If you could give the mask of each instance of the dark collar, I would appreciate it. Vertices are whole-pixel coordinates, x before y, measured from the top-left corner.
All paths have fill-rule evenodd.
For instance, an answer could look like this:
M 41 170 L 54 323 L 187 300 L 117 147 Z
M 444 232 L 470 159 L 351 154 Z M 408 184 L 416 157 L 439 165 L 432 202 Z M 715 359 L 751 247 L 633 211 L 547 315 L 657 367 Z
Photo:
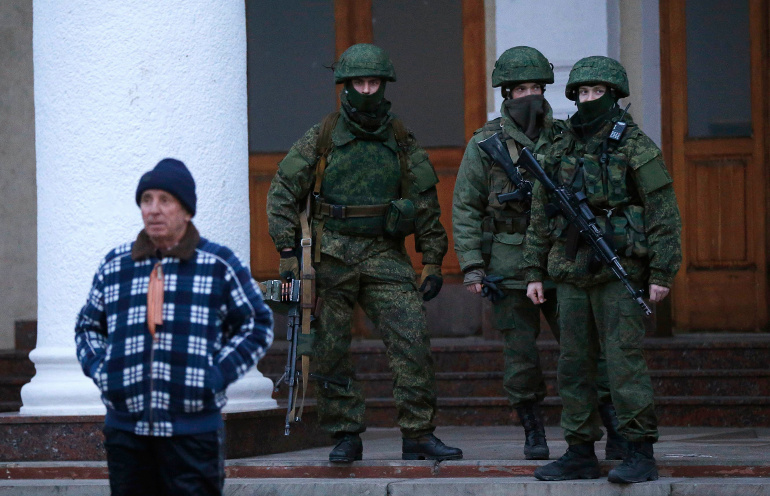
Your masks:
M 133 245 L 132 249 L 131 256 L 134 261 L 139 261 L 154 257 L 158 258 L 169 257 L 175 257 L 188 262 L 195 254 L 195 250 L 200 240 L 200 236 L 195 226 L 190 222 L 185 233 L 179 243 L 167 251 L 163 251 L 156 248 L 149 237 L 144 230 L 139 233 L 136 240 Z

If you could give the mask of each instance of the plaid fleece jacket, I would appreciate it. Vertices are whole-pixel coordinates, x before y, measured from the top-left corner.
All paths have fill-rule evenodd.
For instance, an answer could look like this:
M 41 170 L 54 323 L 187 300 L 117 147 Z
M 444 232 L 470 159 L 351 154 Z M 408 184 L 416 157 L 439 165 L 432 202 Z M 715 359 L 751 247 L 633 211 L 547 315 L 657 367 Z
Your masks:
M 143 230 L 135 242 L 122 245 L 108 253 L 97 270 L 88 299 L 78 317 L 75 332 L 78 358 L 85 374 L 95 381 L 107 408 L 106 425 L 140 435 L 167 436 L 214 431 L 222 425 L 220 410 L 226 403 L 225 388 L 243 375 L 263 356 L 273 340 L 271 311 L 263 302 L 261 292 L 248 271 L 230 249 L 199 237 L 197 230 L 191 223 L 181 243 L 160 259 Z M 163 324 L 157 327 L 155 341 L 150 335 L 146 321 L 149 276 L 158 260 L 162 263 L 164 278 Z

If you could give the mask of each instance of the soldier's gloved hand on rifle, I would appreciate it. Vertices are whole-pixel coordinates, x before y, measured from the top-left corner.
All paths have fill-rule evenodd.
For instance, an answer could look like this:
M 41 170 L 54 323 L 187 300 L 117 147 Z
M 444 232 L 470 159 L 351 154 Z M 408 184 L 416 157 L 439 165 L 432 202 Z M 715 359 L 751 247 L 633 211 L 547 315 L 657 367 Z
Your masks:
M 481 282 L 482 288 L 481 292 L 482 296 L 489 299 L 492 303 L 496 303 L 505 297 L 505 293 L 497 286 L 504 278 L 501 276 L 490 275 L 484 277 Z
M 428 301 L 436 297 L 439 293 L 443 284 L 443 279 L 440 266 L 435 264 L 428 264 L 424 266 L 421 277 L 419 291 L 424 293 L 422 294 L 423 301 Z
M 486 274 L 483 268 L 474 268 L 466 271 L 463 284 L 470 293 L 476 294 L 480 294 L 482 290 L 482 281 L 486 275 Z
M 285 250 L 282 250 L 280 254 L 281 258 L 279 264 L 279 274 L 282 279 L 289 280 L 297 279 L 299 275 L 299 264 L 298 259 L 295 255 L 294 250 L 289 249 Z

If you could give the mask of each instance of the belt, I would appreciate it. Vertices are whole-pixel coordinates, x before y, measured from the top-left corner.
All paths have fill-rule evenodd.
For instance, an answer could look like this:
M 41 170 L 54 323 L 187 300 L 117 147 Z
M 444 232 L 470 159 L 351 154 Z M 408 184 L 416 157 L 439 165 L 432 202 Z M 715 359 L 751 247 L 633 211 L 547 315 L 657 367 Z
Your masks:
M 315 214 L 330 217 L 336 219 L 355 218 L 378 217 L 385 215 L 390 205 L 389 204 L 369 205 L 339 205 L 317 202 L 315 205 Z

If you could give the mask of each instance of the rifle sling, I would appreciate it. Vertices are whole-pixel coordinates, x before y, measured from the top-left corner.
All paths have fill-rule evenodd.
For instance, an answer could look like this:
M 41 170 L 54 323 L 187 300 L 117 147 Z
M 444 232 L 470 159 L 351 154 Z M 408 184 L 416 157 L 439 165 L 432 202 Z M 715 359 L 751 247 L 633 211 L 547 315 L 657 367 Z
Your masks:
M 301 334 L 310 334 L 311 316 L 313 307 L 315 292 L 315 274 L 312 264 L 312 242 L 311 231 L 308 219 L 308 213 L 310 209 L 311 198 L 308 197 L 305 209 L 300 214 L 300 224 L 302 232 L 301 247 L 302 264 L 300 277 L 302 284 L 301 289 L 302 293 L 301 300 Z M 302 355 L 302 398 L 296 420 L 301 420 L 303 412 L 309 376 L 310 361 L 308 355 Z

